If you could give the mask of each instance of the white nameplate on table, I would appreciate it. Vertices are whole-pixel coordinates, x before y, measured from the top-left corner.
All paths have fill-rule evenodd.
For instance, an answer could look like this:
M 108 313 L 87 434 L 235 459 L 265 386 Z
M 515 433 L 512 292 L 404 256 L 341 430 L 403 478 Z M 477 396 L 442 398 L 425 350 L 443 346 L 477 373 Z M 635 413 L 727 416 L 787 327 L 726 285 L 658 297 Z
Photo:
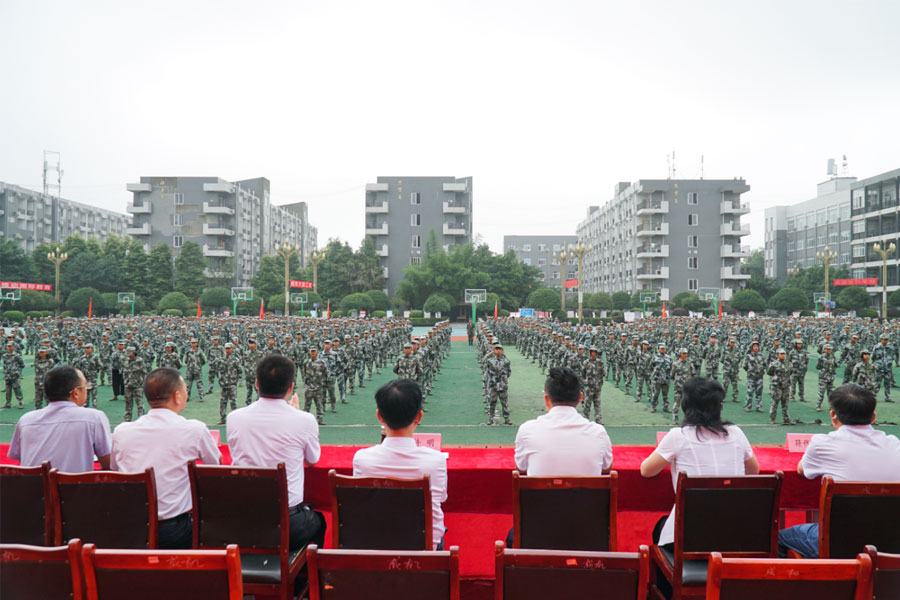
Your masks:
M 414 437 L 417 446 L 423 446 L 440 451 L 441 449 L 441 433 L 415 433 Z
M 797 452 L 801 453 L 805 451 L 809 444 L 813 434 L 787 434 L 785 447 L 790 452 Z

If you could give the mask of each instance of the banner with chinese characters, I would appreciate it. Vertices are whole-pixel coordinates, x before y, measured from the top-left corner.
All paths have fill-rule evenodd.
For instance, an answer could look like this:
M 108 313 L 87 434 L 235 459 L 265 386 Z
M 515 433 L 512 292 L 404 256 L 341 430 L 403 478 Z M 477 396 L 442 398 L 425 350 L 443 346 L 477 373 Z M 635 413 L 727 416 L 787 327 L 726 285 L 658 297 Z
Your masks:
M 14 282 L 0 281 L 0 288 L 41 291 L 52 291 L 52 284 L 29 283 L 23 282 Z

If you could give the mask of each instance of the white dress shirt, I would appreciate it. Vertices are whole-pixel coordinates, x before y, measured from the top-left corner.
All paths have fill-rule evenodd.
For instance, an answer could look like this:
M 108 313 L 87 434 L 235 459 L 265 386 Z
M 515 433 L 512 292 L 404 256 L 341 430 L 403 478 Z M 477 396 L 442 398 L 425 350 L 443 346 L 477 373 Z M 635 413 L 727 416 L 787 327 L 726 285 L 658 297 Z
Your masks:
M 673 488 L 677 486 L 678 472 L 684 472 L 690 476 L 745 476 L 744 461 L 753 457 L 753 451 L 744 433 L 736 426 L 726 424 L 727 436 L 720 436 L 703 428 L 699 436 L 695 426 L 673 427 L 663 438 L 656 449 L 657 453 L 670 463 Z M 673 506 L 661 532 L 658 544 L 662 545 L 674 542 L 675 507 Z
M 379 445 L 357 451 L 353 460 L 353 476 L 358 477 L 388 477 L 400 479 L 420 479 L 427 474 L 430 478 L 429 484 L 432 496 L 433 534 L 433 548 L 437 547 L 444 533 L 443 514 L 441 503 L 447 500 L 447 470 L 446 457 L 439 451 L 429 448 L 417 446 L 414 439 L 409 437 L 386 437 Z
M 288 485 L 289 505 L 293 507 L 303 502 L 304 492 L 304 460 L 311 465 L 318 462 L 321 453 L 316 419 L 309 413 L 290 406 L 283 398 L 260 398 L 250 405 L 230 412 L 226 420 L 227 439 L 233 464 L 239 466 L 276 467 L 281 461 L 285 463 Z
M 68 400 L 52 401 L 44 408 L 26 413 L 21 417 L 16 425 L 8 453 L 9 458 L 20 461 L 21 466 L 39 466 L 44 461 L 50 461 L 51 467 L 63 472 L 73 473 L 90 472 L 94 466 L 94 455 L 101 457 L 110 454 L 110 426 L 107 416 L 100 410 L 81 407 Z
M 855 426 L 843 425 L 827 434 L 817 434 L 813 436 L 801 460 L 804 476 L 811 479 L 821 476 L 830 476 L 839 481 L 900 481 L 900 439 L 868 425 Z
M 604 427 L 585 418 L 573 406 L 555 405 L 547 413 L 524 423 L 518 429 L 515 445 L 515 460 L 517 468 L 531 476 L 545 477 L 560 476 L 598 476 L 611 467 L 613 458 L 611 441 Z
M 111 469 L 125 472 L 142 472 L 148 467 L 153 467 L 158 501 L 158 515 L 160 519 L 169 519 L 190 511 L 192 507 L 192 501 L 187 463 L 191 460 L 199 460 L 206 464 L 219 464 L 220 453 L 214 439 L 204 423 L 198 420 L 188 420 L 168 408 L 154 408 L 134 422 L 123 422 L 115 428 L 112 438 Z

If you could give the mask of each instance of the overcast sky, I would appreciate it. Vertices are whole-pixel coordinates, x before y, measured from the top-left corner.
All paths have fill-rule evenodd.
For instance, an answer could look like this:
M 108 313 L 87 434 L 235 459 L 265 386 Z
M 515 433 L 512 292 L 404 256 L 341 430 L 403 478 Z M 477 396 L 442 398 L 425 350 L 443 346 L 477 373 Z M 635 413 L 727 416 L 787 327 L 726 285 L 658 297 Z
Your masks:
M 0 0 L 0 181 L 40 188 L 43 149 L 62 152 L 64 197 L 124 212 L 127 183 L 148 175 L 212 175 L 231 180 L 267 176 L 275 203 L 306 200 L 321 243 L 334 236 L 358 246 L 364 232 L 364 185 L 380 175 L 474 176 L 474 230 L 499 252 L 504 234 L 573 234 L 588 205 L 607 202 L 617 181 L 667 177 L 667 155 L 675 151 L 678 178 L 699 177 L 701 155 L 705 156 L 705 178 L 745 177 L 750 185 L 752 245 L 761 246 L 764 207 L 808 199 L 826 176 L 826 158 L 848 155 L 850 174 L 865 178 L 900 166 L 900 1 L 764 1 L 455 1 L 366 2 L 80 1 Z

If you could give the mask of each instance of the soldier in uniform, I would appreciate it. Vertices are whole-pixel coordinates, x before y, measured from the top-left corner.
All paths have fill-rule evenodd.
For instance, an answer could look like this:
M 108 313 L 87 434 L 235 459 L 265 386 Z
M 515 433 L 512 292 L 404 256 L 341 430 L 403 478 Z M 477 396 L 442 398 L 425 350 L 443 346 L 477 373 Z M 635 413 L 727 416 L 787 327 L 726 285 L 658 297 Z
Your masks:
M 833 344 L 828 342 L 823 345 L 823 352 L 820 356 L 816 364 L 816 368 L 818 372 L 818 399 L 816 408 L 817 412 L 821 412 L 821 407 L 825 398 L 829 396 L 834 387 L 834 381 L 838 362 L 833 352 Z
M 144 359 L 137 353 L 137 347 L 130 346 L 125 349 L 122 367 L 124 379 L 125 397 L 125 406 L 124 421 L 132 421 L 133 404 L 137 403 L 137 417 L 144 415 L 143 398 L 143 385 L 146 375 L 149 371 L 146 367 Z
M 776 359 L 767 367 L 767 373 L 771 377 L 772 395 L 772 403 L 770 411 L 770 424 L 775 424 L 776 411 L 780 404 L 781 410 L 783 420 L 783 424 L 790 425 L 791 422 L 788 411 L 788 405 L 790 393 L 791 381 L 791 364 L 786 360 L 787 356 L 784 348 L 779 348 L 776 353 Z
M 89 343 L 83 346 L 84 350 L 83 354 L 75 358 L 72 363 L 73 367 L 82 371 L 86 381 L 86 394 L 87 396 L 85 405 L 93 408 L 97 408 L 97 380 L 102 367 L 101 363 L 98 356 L 94 352 L 93 344 Z
M 688 361 L 691 366 L 691 373 L 699 377 L 701 373 L 705 352 L 704 347 L 700 342 L 698 334 L 693 334 L 691 342 L 684 347 L 688 348 Z
M 625 350 L 624 390 L 626 394 L 631 394 L 630 390 L 637 371 L 640 354 L 640 337 L 634 334 L 631 339 L 631 344 Z
M 226 417 L 229 405 L 232 410 L 236 410 L 236 393 L 237 387 L 243 375 L 243 368 L 240 360 L 234 352 L 234 345 L 229 342 L 224 345 L 224 355 L 219 364 L 218 373 L 221 392 L 220 397 L 220 425 L 225 424 Z
M 595 422 L 602 424 L 601 407 L 601 394 L 606 370 L 604 364 L 599 358 L 599 349 L 592 346 L 589 350 L 589 358 L 584 360 L 581 368 L 584 393 L 584 401 L 583 412 L 586 419 L 590 420 L 592 406 L 594 410 L 594 416 Z
M 674 393 L 672 411 L 673 422 L 677 423 L 683 395 L 683 387 L 686 381 L 694 375 L 695 364 L 689 361 L 689 352 L 687 348 L 681 347 L 678 351 L 678 359 L 672 363 L 670 379 L 671 377 Z
M 111 385 L 113 389 L 113 396 L 112 401 L 117 401 L 119 396 L 125 396 L 125 367 L 127 359 L 125 340 L 119 340 L 116 344 L 116 348 L 111 354 Z
M 755 406 L 756 412 L 762 412 L 762 399 L 763 377 L 766 369 L 766 365 L 763 357 L 760 351 L 760 346 L 758 341 L 753 341 L 750 346 L 750 351 L 744 359 L 743 367 L 747 374 L 747 398 L 744 407 L 745 412 L 751 412 Z
M 314 347 L 310 347 L 310 358 L 302 367 L 303 372 L 302 376 L 304 384 L 304 410 L 308 412 L 312 403 L 315 403 L 318 425 L 324 425 L 324 388 L 327 378 L 327 366 L 318 356 L 318 349 Z
M 167 341 L 164 346 L 164 351 L 160 356 L 157 362 L 158 367 L 163 368 L 163 367 L 172 368 L 180 371 L 182 367 L 182 361 L 178 354 L 175 352 L 176 348 L 175 343 L 171 341 Z
M 890 390 L 894 383 L 893 370 L 893 365 L 897 358 L 897 351 L 895 347 L 889 343 L 890 336 L 886 333 L 882 333 L 879 340 L 879 344 L 875 346 L 871 356 L 876 372 L 876 379 L 875 384 L 876 394 L 879 387 L 883 387 L 885 402 L 892 403 L 893 401 L 890 397 Z
M 511 368 L 510 361 L 504 356 L 502 344 L 496 343 L 494 347 L 493 356 L 487 360 L 488 384 L 490 392 L 488 425 L 493 425 L 497 401 L 500 401 L 504 424 L 512 425 L 509 415 L 508 402 L 508 379 L 511 374 Z
M 718 381 L 719 369 L 719 365 L 723 358 L 723 350 L 717 342 L 717 335 L 713 332 L 709 337 L 707 345 L 703 353 L 703 358 L 706 364 L 706 377 L 714 379 Z M 698 370 L 695 375 L 700 376 L 700 371 Z
M 809 358 L 802 339 L 796 339 L 794 343 L 794 348 L 791 350 L 789 360 L 791 367 L 791 401 L 798 397 L 800 402 L 805 402 L 805 379 Z
M 671 357 L 666 354 L 667 350 L 666 344 L 660 343 L 657 347 L 658 352 L 654 357 L 652 368 L 651 376 L 654 386 L 653 394 L 650 400 L 651 408 L 651 413 L 656 413 L 660 394 L 662 395 L 663 407 L 663 412 L 668 412 L 669 408 L 668 397 L 672 364 Z
M 397 359 L 393 368 L 393 372 L 401 379 L 409 379 L 413 381 L 418 381 L 421 375 L 420 371 L 421 369 L 419 362 L 412 355 L 412 344 L 408 342 L 403 345 L 403 354 Z
M 636 359 L 636 372 L 637 376 L 636 381 L 635 402 L 640 402 L 643 398 L 645 387 L 648 397 L 652 392 L 650 377 L 651 376 L 654 357 L 653 353 L 650 349 L 650 345 L 648 340 L 641 340 L 640 350 Z
M 732 389 L 732 402 L 738 402 L 738 388 L 739 374 L 741 363 L 741 356 L 740 351 L 737 347 L 737 339 L 734 337 L 730 337 L 726 346 L 722 351 L 721 355 L 723 382 L 723 386 L 726 397 L 730 386 Z
M 335 357 L 335 366 L 334 373 L 337 384 L 338 392 L 342 403 L 346 403 L 346 370 L 348 361 L 348 357 L 346 351 L 341 345 L 341 341 L 339 337 L 335 337 L 332 342 L 332 352 Z
M 469 346 L 472 346 L 475 333 L 475 329 L 474 325 L 470 319 L 467 321 L 466 328 L 468 343 Z
M 336 371 L 338 367 L 336 355 L 332 349 L 332 342 L 326 339 L 324 342 L 324 347 L 323 351 L 320 355 L 320 359 L 326 364 L 326 370 L 327 374 L 326 381 L 324 385 L 325 395 L 326 393 L 325 402 L 330 402 L 332 414 L 336 412 L 335 384 L 336 378 Z
M 256 338 L 250 337 L 247 343 L 249 347 L 244 356 L 244 363 L 246 367 L 244 370 L 244 375 L 246 391 L 245 405 L 249 405 L 252 401 L 252 398 L 255 387 L 256 375 L 256 365 L 263 355 L 262 351 L 257 346 Z
M 207 363 L 209 366 L 208 378 L 209 382 L 206 393 L 211 395 L 213 388 L 213 384 L 218 374 L 219 366 L 221 361 L 224 356 L 224 352 L 222 348 L 219 344 L 219 336 L 212 336 L 212 346 L 207 350 L 206 355 Z
M 56 362 L 49 353 L 48 344 L 38 349 L 38 355 L 34 362 L 34 379 L 35 401 L 35 408 L 38 409 L 42 408 L 44 395 L 43 384 L 44 375 L 55 366 Z
M 853 372 L 856 365 L 859 361 L 859 352 L 861 347 L 858 343 L 858 333 L 853 333 L 850 337 L 850 342 L 842 348 L 841 362 L 844 366 L 843 384 L 849 383 L 852 379 L 856 380 L 853 376 Z
M 199 348 L 199 343 L 197 339 L 191 337 L 190 342 L 190 348 L 185 354 L 185 380 L 187 391 L 187 401 L 190 401 L 190 397 L 195 381 L 197 389 L 199 401 L 203 402 L 202 368 L 206 362 L 206 357 Z
M 863 348 L 860 353 L 860 359 L 855 366 L 852 373 L 853 382 L 877 394 L 877 376 L 874 365 L 870 361 L 870 352 Z
M 17 349 L 16 341 L 8 341 L 6 345 L 6 352 L 2 357 L 6 395 L 6 402 L 4 408 L 11 408 L 11 400 L 14 393 L 18 401 L 18 409 L 24 409 L 23 394 L 21 388 L 21 384 L 22 372 L 25 367 L 24 359 Z

